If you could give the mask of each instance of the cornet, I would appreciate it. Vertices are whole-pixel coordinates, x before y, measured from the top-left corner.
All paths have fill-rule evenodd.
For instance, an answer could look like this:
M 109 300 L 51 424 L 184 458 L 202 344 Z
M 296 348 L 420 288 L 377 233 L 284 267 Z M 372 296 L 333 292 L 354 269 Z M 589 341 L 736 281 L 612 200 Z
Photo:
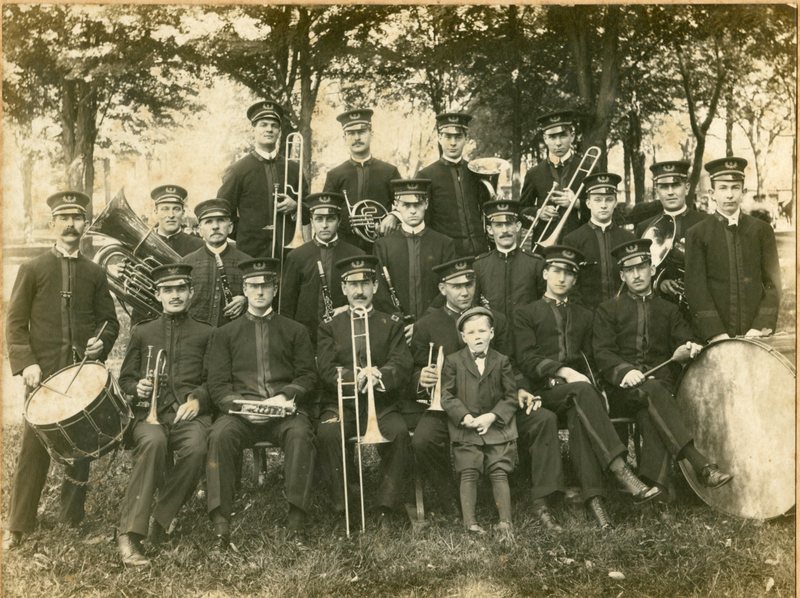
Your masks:
M 349 503 L 348 488 L 344 400 L 353 400 L 357 439 L 356 444 L 357 449 L 361 523 L 361 530 L 365 531 L 365 511 L 363 491 L 363 463 L 361 445 L 366 444 L 377 444 L 390 442 L 382 434 L 379 428 L 374 393 L 375 380 L 372 374 L 372 364 L 368 313 L 365 308 L 359 306 L 351 309 L 351 336 L 353 372 L 353 382 L 344 381 L 342 367 L 337 367 L 337 384 L 338 406 L 341 439 L 343 483 L 347 537 L 350 537 Z M 360 411 L 360 392 L 358 388 L 359 373 L 362 369 L 366 372 L 367 416 L 367 424 L 363 436 L 361 432 Z M 364 341 L 364 367 L 360 366 L 357 342 L 360 337 Z M 345 386 L 352 387 L 352 394 L 345 395 Z M 362 332 L 356 332 L 357 322 L 361 322 Z
M 152 380 L 153 386 L 148 416 L 144 421 L 149 424 L 159 425 L 158 416 L 158 408 L 157 401 L 160 391 L 160 385 L 166 373 L 166 354 L 164 350 L 160 349 L 157 354 L 154 366 L 152 372 L 147 367 L 148 377 Z M 152 346 L 148 346 L 148 367 Z
M 442 384 L 442 371 L 444 363 L 444 348 L 440 345 L 439 347 L 436 364 L 437 374 L 437 380 L 431 394 L 431 402 L 428 411 L 444 411 L 444 410 L 441 404 Z

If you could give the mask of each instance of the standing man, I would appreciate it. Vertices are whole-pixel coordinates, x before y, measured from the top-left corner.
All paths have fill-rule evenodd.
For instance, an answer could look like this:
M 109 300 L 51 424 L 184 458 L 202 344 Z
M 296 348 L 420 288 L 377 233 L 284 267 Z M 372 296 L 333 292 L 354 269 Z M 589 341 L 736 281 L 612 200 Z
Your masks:
M 504 314 L 513 328 L 516 308 L 539 299 L 544 291 L 544 282 L 542 277 L 543 261 L 541 257 L 527 252 L 518 247 L 518 236 L 521 226 L 519 219 L 520 206 L 517 201 L 488 201 L 484 206 L 484 213 L 487 224 L 486 230 L 493 239 L 496 248 L 475 258 L 474 266 L 477 282 L 477 291 L 490 307 Z
M 568 185 L 582 160 L 574 152 L 576 114 L 570 110 L 562 110 L 541 115 L 537 120 L 548 154 L 547 158 L 526 172 L 520 196 L 520 203 L 526 211 L 532 207 L 533 215 L 541 211 L 541 223 L 556 219 L 548 231 L 552 232 L 558 220 L 574 200 L 575 204 L 566 222 L 563 234 L 569 233 L 585 221 L 585 210 Z M 538 240 L 543 226 L 539 225 L 532 235 L 534 243 Z M 544 199 L 551 196 L 551 203 L 543 207 Z M 556 190 L 551 194 L 553 183 L 557 184 Z M 582 179 L 575 182 L 576 189 Z
M 655 269 L 651 262 L 650 239 L 640 239 L 627 242 L 613 249 L 612 253 L 617 260 L 626 289 L 620 296 L 602 303 L 595 312 L 593 335 L 594 356 L 601 375 L 611 386 L 612 412 L 630 413 L 636 420 L 642 436 L 643 445 L 639 475 L 665 489 L 671 478 L 673 459 L 687 459 L 702 484 L 710 488 L 716 488 L 729 482 L 733 476 L 723 472 L 695 447 L 689 430 L 684 423 L 673 394 L 676 384 L 676 368 L 664 367 L 647 377 L 644 373 L 671 358 L 675 363 L 685 363 L 700 351 L 701 347 L 692 341 L 692 331 L 675 304 L 653 294 L 651 282 Z
M 325 192 L 309 195 L 305 200 L 305 205 L 311 214 L 312 240 L 291 252 L 287 255 L 282 276 L 282 291 L 280 295 L 280 313 L 305 325 L 311 334 L 312 342 L 316 345 L 317 328 L 325 315 L 325 302 L 329 299 L 335 312 L 346 310 L 347 301 L 337 281 L 338 275 L 334 270 L 334 264 L 344 258 L 363 254 L 362 250 L 340 238 L 338 232 L 345 205 L 344 198 L 340 193 Z M 328 290 L 329 298 L 323 297 L 322 282 L 323 277 Z
M 416 178 L 430 179 L 432 183 L 429 208 L 426 219 L 431 228 L 453 239 L 457 256 L 474 256 L 486 251 L 488 247 L 481 215 L 481 205 L 490 199 L 488 190 L 478 175 L 467 169 L 467 161 L 463 159 L 463 151 L 468 138 L 468 125 L 472 118 L 469 114 L 447 112 L 436 116 L 438 139 L 441 149 L 441 158 L 418 172 Z
M 541 396 L 543 407 L 555 413 L 566 422 L 569 431 L 570 453 L 587 508 L 594 516 L 602 529 L 613 526 L 604 505 L 604 472 L 609 471 L 633 497 L 636 502 L 650 501 L 660 494 L 660 489 L 642 484 L 624 460 L 627 453 L 609 418 L 603 398 L 587 377 L 589 360 L 592 355 L 592 311 L 570 300 L 569 296 L 578 275 L 579 265 L 585 257 L 571 247 L 554 245 L 545 249 L 546 265 L 543 274 L 547 284 L 544 298 L 518 309 L 516 321 L 517 326 L 515 360 L 520 370 L 532 384 L 535 393 Z
M 344 112 L 336 117 L 343 129 L 344 139 L 350 155 L 349 159 L 328 172 L 323 190 L 327 192 L 346 193 L 349 204 L 354 207 L 357 202 L 367 199 L 374 200 L 383 206 L 388 213 L 391 209 L 392 197 L 390 180 L 402 178 L 396 166 L 372 157 L 371 150 L 371 142 L 373 133 L 372 122 L 373 110 L 369 108 L 359 108 Z M 349 209 L 344 209 L 340 226 L 340 234 L 343 240 L 367 252 L 371 251 L 371 243 L 356 235 L 350 222 Z M 398 227 L 397 219 L 385 217 L 377 229 L 370 226 L 371 232 L 383 235 Z
M 230 546 L 230 522 L 237 479 L 237 464 L 243 450 L 264 439 L 281 447 L 284 453 L 284 494 L 289 505 L 287 526 L 290 536 L 302 536 L 311 502 L 314 466 L 316 455 L 313 428 L 306 403 L 317 383 L 312 343 L 304 326 L 273 311 L 272 302 L 277 289 L 279 261 L 271 258 L 258 258 L 239 263 L 249 307 L 245 315 L 215 331 L 210 355 L 208 387 L 212 399 L 220 415 L 211 428 L 208 444 L 207 485 L 209 513 L 220 548 Z M 261 414 L 266 408 L 274 411 L 272 415 Z
M 776 242 L 772 228 L 764 222 L 741 212 L 741 204 L 744 194 L 744 170 L 748 162 L 741 158 L 730 157 L 712 161 L 705 165 L 711 179 L 712 194 L 717 206 L 716 213 L 691 229 L 687 236 L 686 267 L 686 292 L 693 319 L 700 335 L 707 341 L 739 335 L 760 336 L 775 331 L 782 287 Z
M 344 382 L 356 380 L 361 397 L 359 415 L 363 434 L 367 420 L 366 385 L 373 379 L 379 430 L 390 442 L 377 445 L 381 461 L 377 504 L 383 521 L 397 508 L 402 497 L 411 456 L 411 441 L 406 423 L 398 408 L 398 401 L 410 378 L 412 367 L 412 358 L 404 336 L 403 324 L 397 316 L 380 312 L 373 308 L 372 299 L 378 287 L 377 276 L 378 259 L 373 256 L 358 256 L 338 261 L 336 265 L 341 275 L 342 290 L 348 300 L 350 310 L 335 316 L 331 322 L 321 324 L 318 333 L 317 365 L 323 390 L 323 410 L 317 432 L 321 457 L 330 485 L 334 511 L 344 513 L 342 462 L 342 443 L 339 418 L 344 416 L 345 434 L 348 439 L 356 434 L 354 406 L 352 400 L 345 403 L 345 414 L 338 414 L 337 387 L 337 367 L 343 368 Z M 352 310 L 358 307 L 367 310 L 372 371 L 366 371 L 366 345 L 363 335 L 353 339 L 351 331 Z M 363 332 L 364 323 L 355 321 L 356 333 Z M 355 341 L 358 363 L 353 365 L 353 345 Z
M 134 408 L 135 420 L 131 433 L 133 445 L 133 466 L 121 510 L 118 545 L 124 565 L 147 566 L 150 562 L 142 553 L 140 541 L 146 534 L 155 546 L 166 540 L 166 532 L 181 507 L 192 495 L 205 464 L 207 433 L 211 424 L 210 403 L 206 385 L 206 358 L 212 332 L 212 327 L 189 316 L 188 309 L 193 293 L 191 282 L 191 266 L 186 263 L 155 267 L 152 274 L 158 298 L 162 305 L 163 315 L 134 327 L 120 373 L 120 386 L 127 395 L 135 398 Z M 157 423 L 146 422 L 152 407 L 156 358 L 160 350 L 165 350 L 166 379 L 160 382 L 155 408 Z M 153 518 L 150 522 L 151 504 L 157 492 Z
M 203 246 L 203 241 L 200 237 L 184 232 L 182 226 L 185 213 L 185 203 L 188 193 L 184 188 L 177 185 L 162 185 L 152 190 L 151 197 L 154 201 L 153 215 L 156 221 L 155 230 L 156 236 L 182 257 L 198 249 Z M 131 315 L 131 321 L 132 325 L 140 322 L 147 317 L 142 311 L 134 309 Z
M 192 281 L 194 294 L 190 308 L 190 313 L 193 317 L 216 327 L 237 318 L 246 308 L 247 300 L 242 291 L 242 281 L 238 263 L 251 258 L 227 241 L 231 230 L 230 208 L 227 202 L 221 199 L 212 199 L 199 203 L 195 209 L 204 246 L 185 256 L 182 261 L 192 266 Z
M 650 168 L 653 178 L 653 184 L 656 197 L 662 205 L 663 212 L 639 224 L 636 228 L 636 236 L 641 237 L 645 235 L 653 241 L 652 250 L 659 255 L 652 256 L 655 261 L 667 260 L 662 266 L 670 269 L 661 277 L 660 286 L 654 290 L 671 301 L 677 302 L 683 293 L 683 277 L 680 269 L 684 269 L 684 258 L 686 235 L 689 228 L 706 219 L 708 215 L 688 207 L 686 200 L 689 188 L 688 175 L 690 164 L 686 161 L 666 161 L 653 164 Z
M 392 180 L 393 210 L 400 217 L 401 228 L 374 242 L 374 253 L 387 269 L 398 296 L 402 311 L 412 322 L 420 318 L 435 298 L 439 296 L 438 277 L 433 269 L 438 265 L 455 257 L 453 240 L 441 233 L 427 227 L 424 219 L 428 208 L 430 181 L 424 179 Z M 410 341 L 414 325 L 409 323 L 406 327 L 406 338 Z
M 620 289 L 619 271 L 616 261 L 611 254 L 612 248 L 635 238 L 632 233 L 620 227 L 613 222 L 614 210 L 617 204 L 617 186 L 621 180 L 620 175 L 604 172 L 589 175 L 584 180 L 587 207 L 590 214 L 590 220 L 564 237 L 563 244 L 577 250 L 584 256 L 586 261 L 577 277 L 577 283 L 575 287 L 575 299 L 593 310 L 602 302 L 616 296 Z
M 117 337 L 119 326 L 104 270 L 79 252 L 79 241 L 86 227 L 86 211 L 91 199 L 83 193 L 68 191 L 55 194 L 46 199 L 52 215 L 50 226 L 56 235 L 56 242 L 51 250 L 21 265 L 9 300 L 6 324 L 6 338 L 12 375 L 23 375 L 26 397 L 44 380 L 56 372 L 83 359 L 103 360 L 108 356 Z M 49 453 L 31 426 L 26 423 L 23 429 L 20 451 L 11 492 L 7 529 L 3 544 L 5 550 L 16 548 L 22 543 L 23 535 L 33 530 L 40 498 L 50 465 Z M 59 520 L 76 527 L 85 517 L 84 505 L 87 487 L 80 483 L 88 480 L 89 460 L 81 460 L 68 468 L 61 490 Z M 97 334 L 104 327 L 102 335 Z
M 273 233 L 277 229 L 276 251 L 291 239 L 295 223 L 298 194 L 305 196 L 306 188 L 299 189 L 299 183 L 302 176 L 297 162 L 280 154 L 281 129 L 285 118 L 283 108 L 276 102 L 269 99 L 252 104 L 246 113 L 254 132 L 254 149 L 227 169 L 217 196 L 228 201 L 234 229 L 232 237 L 241 251 L 250 256 L 261 257 L 269 255 L 273 244 Z M 289 194 L 284 194 L 284 171 L 288 168 Z M 278 213 L 278 224 L 272 222 L 275 209 Z

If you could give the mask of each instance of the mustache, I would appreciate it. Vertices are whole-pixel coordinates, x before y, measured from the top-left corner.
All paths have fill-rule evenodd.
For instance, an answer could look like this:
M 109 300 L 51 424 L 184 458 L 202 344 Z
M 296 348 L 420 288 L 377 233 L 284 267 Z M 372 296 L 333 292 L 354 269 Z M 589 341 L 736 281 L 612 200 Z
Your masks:
M 353 296 L 353 300 L 366 300 L 366 296 L 362 294 L 358 294 Z
M 78 232 L 74 227 L 70 226 L 64 228 L 62 234 L 72 233 L 74 234 L 78 234 Z

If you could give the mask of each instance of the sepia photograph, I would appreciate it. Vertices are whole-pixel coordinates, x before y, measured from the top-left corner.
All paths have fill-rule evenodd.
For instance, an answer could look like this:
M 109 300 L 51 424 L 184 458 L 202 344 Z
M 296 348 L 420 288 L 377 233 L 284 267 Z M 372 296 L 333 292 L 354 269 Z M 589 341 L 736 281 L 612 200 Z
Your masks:
M 2 9 L 2 423 L 0 593 L 8 597 L 127 596 L 557 597 L 796 596 L 797 4 L 330 3 L 3 3 Z

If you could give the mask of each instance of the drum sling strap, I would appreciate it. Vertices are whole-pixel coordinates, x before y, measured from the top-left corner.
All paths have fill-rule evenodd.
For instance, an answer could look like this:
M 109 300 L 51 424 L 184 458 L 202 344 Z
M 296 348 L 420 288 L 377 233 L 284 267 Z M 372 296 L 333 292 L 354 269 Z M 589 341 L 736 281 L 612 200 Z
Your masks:
M 65 365 L 71 364 L 76 362 L 77 352 L 74 347 L 73 330 L 74 330 L 71 304 L 74 272 L 73 259 L 61 256 L 60 260 L 61 266 L 61 280 L 62 284 L 61 297 L 61 323 L 62 327 L 61 338 L 60 364 Z

